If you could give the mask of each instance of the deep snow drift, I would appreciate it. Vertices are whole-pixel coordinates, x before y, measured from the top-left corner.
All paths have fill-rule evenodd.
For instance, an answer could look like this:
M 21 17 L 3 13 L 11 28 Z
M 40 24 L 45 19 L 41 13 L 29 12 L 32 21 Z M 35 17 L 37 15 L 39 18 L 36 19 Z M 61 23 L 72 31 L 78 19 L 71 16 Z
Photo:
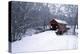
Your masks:
M 43 51 L 54 50 L 58 50 L 62 49 L 60 50 L 65 49 L 76 49 L 77 47 L 77 36 L 72 35 L 68 36 L 70 35 L 65 35 L 59 36 L 61 35 L 57 36 L 55 33 L 55 31 L 47 31 L 37 34 L 33 34 L 32 36 L 28 36 L 24 35 L 27 36 L 22 39 L 23 40 L 17 41 L 12 43 L 12 52 L 25 52 L 38 51 Z

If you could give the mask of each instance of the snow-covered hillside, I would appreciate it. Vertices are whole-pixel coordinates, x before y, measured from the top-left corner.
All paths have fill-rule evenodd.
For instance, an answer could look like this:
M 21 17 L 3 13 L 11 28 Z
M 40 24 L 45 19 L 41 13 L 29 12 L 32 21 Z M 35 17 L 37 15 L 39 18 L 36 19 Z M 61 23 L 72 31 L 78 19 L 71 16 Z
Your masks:
M 77 47 L 77 37 L 72 35 L 70 37 L 69 35 L 57 36 L 55 33 L 55 31 L 46 31 L 38 34 L 34 34 L 31 36 L 25 36 L 22 40 L 18 41 L 12 43 L 12 52 L 25 52 L 38 51 L 43 51 L 54 50 L 58 50 L 62 49 L 60 50 L 67 49 L 76 49 Z

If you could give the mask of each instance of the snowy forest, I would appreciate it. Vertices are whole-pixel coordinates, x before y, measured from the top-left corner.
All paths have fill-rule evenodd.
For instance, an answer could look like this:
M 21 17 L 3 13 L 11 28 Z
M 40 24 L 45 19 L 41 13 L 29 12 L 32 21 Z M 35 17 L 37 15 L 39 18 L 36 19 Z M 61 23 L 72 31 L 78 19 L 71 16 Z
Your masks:
M 11 3 L 10 1 L 10 5 L 9 3 L 11 10 L 11 15 L 10 13 L 11 17 L 11 35 L 9 39 L 10 42 L 14 42 L 15 41 L 20 40 L 26 36 L 32 36 L 32 34 L 36 34 L 47 31 L 49 29 L 48 26 L 49 21 L 50 21 L 54 18 L 56 17 L 58 19 L 63 20 L 67 22 L 67 26 L 71 29 L 68 29 L 71 31 L 66 32 L 65 36 L 66 34 L 69 35 L 77 35 L 76 32 L 77 34 L 76 30 L 78 29 L 78 6 L 77 5 L 65 4 L 57 4 L 43 3 L 39 3 L 33 2 L 35 3 L 31 2 L 21 2 L 15 1 L 17 2 L 13 1 Z

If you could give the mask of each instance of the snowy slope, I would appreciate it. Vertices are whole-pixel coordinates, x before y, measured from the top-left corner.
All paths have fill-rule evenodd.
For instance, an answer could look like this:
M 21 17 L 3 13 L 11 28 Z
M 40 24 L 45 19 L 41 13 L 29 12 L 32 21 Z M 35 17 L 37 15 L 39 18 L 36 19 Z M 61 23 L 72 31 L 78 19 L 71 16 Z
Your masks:
M 12 52 L 24 52 L 37 51 L 43 51 L 54 50 L 67 49 L 76 49 L 77 47 L 77 37 L 75 36 L 66 36 L 68 35 L 61 36 L 57 36 L 54 31 L 45 31 L 47 32 L 38 33 L 40 34 L 35 34 L 31 36 L 27 36 L 21 40 L 19 41 L 13 42 L 12 45 Z

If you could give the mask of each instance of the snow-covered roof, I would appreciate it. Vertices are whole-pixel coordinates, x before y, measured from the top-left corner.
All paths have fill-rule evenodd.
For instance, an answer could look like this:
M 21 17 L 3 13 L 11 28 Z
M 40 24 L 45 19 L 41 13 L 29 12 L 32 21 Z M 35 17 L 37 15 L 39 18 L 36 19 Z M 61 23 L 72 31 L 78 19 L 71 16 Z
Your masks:
M 58 23 L 67 24 L 67 22 L 63 20 L 55 19 Z

